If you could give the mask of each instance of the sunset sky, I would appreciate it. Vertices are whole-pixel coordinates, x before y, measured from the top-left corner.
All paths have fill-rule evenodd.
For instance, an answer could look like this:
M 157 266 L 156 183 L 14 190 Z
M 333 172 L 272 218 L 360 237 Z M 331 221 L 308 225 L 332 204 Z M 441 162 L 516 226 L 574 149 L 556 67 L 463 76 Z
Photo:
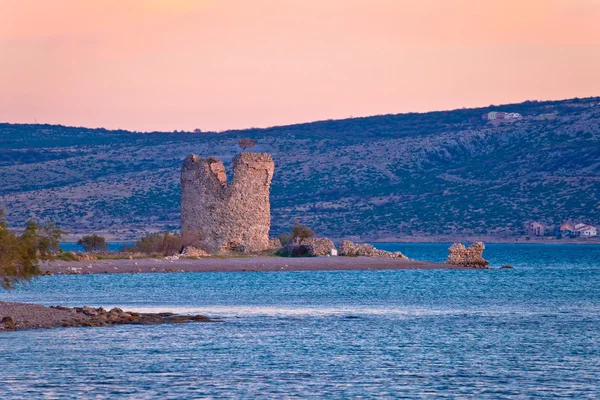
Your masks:
M 222 130 L 230 128 L 261 127 L 333 118 L 481 106 L 534 99 L 557 99 L 600 95 L 600 0 L 96 0 L 0 0 L 0 122 L 44 123 L 150 131 L 155 130 Z

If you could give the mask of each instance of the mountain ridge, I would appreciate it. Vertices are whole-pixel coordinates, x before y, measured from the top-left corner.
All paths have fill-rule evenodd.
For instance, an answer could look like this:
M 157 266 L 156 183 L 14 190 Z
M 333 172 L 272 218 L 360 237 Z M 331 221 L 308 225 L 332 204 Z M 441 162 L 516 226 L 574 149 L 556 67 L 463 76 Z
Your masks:
M 553 226 L 567 219 L 600 225 L 600 97 L 584 99 L 524 103 L 425 113 L 392 114 L 252 129 L 201 133 L 161 132 L 139 133 L 120 130 L 91 129 L 53 125 L 0 124 L 0 207 L 6 208 L 9 224 L 19 226 L 30 218 L 56 221 L 73 233 L 104 232 L 127 240 L 147 231 L 179 228 L 179 174 L 181 162 L 188 153 L 220 156 L 227 165 L 238 150 L 235 144 L 240 137 L 249 137 L 257 141 L 256 151 L 272 152 L 276 165 L 272 189 L 273 236 L 284 231 L 298 218 L 322 235 L 340 238 L 349 236 L 368 239 L 452 236 L 472 236 L 509 237 L 523 235 L 525 222 L 535 220 Z M 481 116 L 492 111 L 520 112 L 523 120 L 485 122 Z

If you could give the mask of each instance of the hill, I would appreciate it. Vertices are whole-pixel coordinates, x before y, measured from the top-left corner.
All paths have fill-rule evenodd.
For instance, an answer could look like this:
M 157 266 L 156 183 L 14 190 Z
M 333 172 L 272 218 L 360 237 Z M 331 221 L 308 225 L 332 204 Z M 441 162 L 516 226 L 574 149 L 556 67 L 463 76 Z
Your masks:
M 388 115 L 216 133 L 166 132 L 141 133 L 46 125 L 0 124 L 0 207 L 6 208 L 9 225 L 20 226 L 29 218 L 55 220 L 72 233 L 105 232 L 123 239 L 137 237 L 141 232 L 168 229 L 179 229 L 179 174 L 182 161 L 188 153 L 219 156 L 228 164 L 238 149 L 236 143 L 240 137 L 251 137 L 259 145 L 253 150 L 271 152 L 277 165 L 272 187 L 273 236 L 289 228 L 297 217 L 320 234 L 337 238 L 355 236 L 370 240 L 391 238 L 480 235 L 506 237 L 524 234 L 524 223 L 533 220 L 552 225 L 571 219 L 600 226 L 600 97 L 547 102 L 536 102 L 432 113 Z M 483 121 L 482 115 L 492 111 L 520 112 L 524 118 L 514 121 Z

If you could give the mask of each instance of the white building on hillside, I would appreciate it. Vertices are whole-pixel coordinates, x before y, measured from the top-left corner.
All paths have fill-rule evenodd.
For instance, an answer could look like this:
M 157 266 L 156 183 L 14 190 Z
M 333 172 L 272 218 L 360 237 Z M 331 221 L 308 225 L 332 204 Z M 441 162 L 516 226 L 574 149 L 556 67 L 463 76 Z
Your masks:
M 521 114 L 520 113 L 510 112 L 490 112 L 487 114 L 485 114 L 481 117 L 485 120 L 491 121 L 498 120 L 516 120 L 521 119 L 523 118 Z
M 597 236 L 597 228 L 591 225 L 579 224 L 578 223 L 575 227 L 575 231 L 579 236 L 583 236 L 590 237 Z

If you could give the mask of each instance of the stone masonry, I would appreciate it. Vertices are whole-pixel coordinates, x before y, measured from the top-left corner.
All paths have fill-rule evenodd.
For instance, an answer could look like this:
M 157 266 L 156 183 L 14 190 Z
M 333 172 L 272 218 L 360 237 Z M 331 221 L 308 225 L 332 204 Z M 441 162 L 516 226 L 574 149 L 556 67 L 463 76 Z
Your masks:
M 448 250 L 449 254 L 447 259 L 446 264 L 471 268 L 488 268 L 489 262 L 483 258 L 483 252 L 486 246 L 481 242 L 476 242 L 467 248 L 462 243 L 454 243 Z
M 337 249 L 340 256 L 364 257 L 385 258 L 407 258 L 400 252 L 391 252 L 383 250 L 377 249 L 373 246 L 369 244 L 362 244 L 354 243 L 348 240 L 344 240 L 339 243 Z
M 247 152 L 236 155 L 233 159 L 233 180 L 228 185 L 225 169 L 222 161 L 216 158 L 203 159 L 193 154 L 189 155 L 183 163 L 181 178 L 181 220 L 183 245 L 195 247 L 211 253 L 232 251 L 243 252 L 255 252 L 269 250 L 270 210 L 270 186 L 274 171 L 274 162 L 269 154 Z

